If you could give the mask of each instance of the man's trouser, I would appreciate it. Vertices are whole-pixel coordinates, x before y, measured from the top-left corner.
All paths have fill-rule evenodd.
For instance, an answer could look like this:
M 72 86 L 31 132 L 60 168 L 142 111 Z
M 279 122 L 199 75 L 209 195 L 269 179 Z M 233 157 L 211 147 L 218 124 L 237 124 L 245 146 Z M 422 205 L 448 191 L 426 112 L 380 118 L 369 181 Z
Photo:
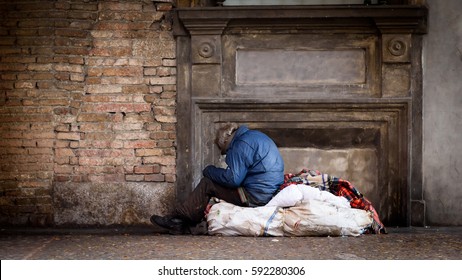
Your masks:
M 202 179 L 193 191 L 183 203 L 177 203 L 175 210 L 175 214 L 193 224 L 199 223 L 205 215 L 204 212 L 208 204 L 211 197 L 215 197 L 223 200 L 229 203 L 239 206 L 248 206 L 248 203 L 242 201 L 242 200 L 237 188 L 227 188 L 215 183 L 208 178 L 204 177 Z

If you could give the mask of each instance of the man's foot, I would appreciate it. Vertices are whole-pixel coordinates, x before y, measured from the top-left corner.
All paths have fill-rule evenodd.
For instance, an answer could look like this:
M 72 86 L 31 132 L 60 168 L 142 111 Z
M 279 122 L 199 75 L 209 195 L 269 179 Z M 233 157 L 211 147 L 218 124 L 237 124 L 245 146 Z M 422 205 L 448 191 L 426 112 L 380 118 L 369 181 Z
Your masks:
M 155 225 L 157 225 L 168 230 L 169 233 L 174 235 L 185 234 L 186 232 L 187 226 L 185 222 L 181 219 L 177 217 L 168 215 L 164 216 L 152 215 L 150 219 L 151 223 Z

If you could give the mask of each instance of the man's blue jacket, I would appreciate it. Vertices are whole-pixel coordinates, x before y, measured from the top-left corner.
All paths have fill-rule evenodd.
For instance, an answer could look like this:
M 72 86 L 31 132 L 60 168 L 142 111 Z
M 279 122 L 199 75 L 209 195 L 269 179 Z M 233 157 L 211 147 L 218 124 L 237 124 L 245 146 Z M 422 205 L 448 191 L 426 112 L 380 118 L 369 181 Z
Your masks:
M 204 176 L 221 185 L 226 187 L 233 188 L 244 187 L 247 192 L 252 196 L 253 200 L 259 204 L 266 204 L 284 181 L 284 165 L 283 160 L 275 143 L 268 136 L 261 132 L 256 130 L 250 130 L 245 126 L 240 126 L 237 130 L 226 152 L 226 163 L 228 167 L 225 169 L 216 167 L 211 165 L 206 167 L 203 172 Z

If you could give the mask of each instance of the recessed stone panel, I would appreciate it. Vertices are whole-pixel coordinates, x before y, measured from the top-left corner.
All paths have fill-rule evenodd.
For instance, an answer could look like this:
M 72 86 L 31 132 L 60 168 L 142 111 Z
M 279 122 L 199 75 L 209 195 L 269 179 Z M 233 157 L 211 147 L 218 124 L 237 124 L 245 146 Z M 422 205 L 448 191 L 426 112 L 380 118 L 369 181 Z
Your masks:
M 201 65 L 192 65 L 192 79 L 194 82 L 192 85 L 192 95 L 196 97 L 215 97 L 219 95 L 220 91 L 220 65 L 199 64 Z
M 408 64 L 384 64 L 382 70 L 383 68 L 383 88 L 382 86 L 383 97 L 406 97 L 410 95 L 410 83 L 411 85 L 410 76 L 411 66 Z
M 376 46 L 377 38 L 369 35 L 361 35 L 347 36 L 343 35 L 333 36 L 329 34 L 283 34 L 271 35 L 265 34 L 236 36 L 231 34 L 223 37 L 223 62 L 222 66 L 223 80 L 222 89 L 223 95 L 233 97 L 291 98 L 328 97 L 376 97 L 380 95 L 379 88 L 380 70 L 377 63 L 379 56 Z
M 265 85 L 288 86 L 311 85 L 341 85 L 362 84 L 366 84 L 366 62 L 365 51 L 361 49 L 339 50 L 263 50 L 238 50 L 236 53 L 236 85 Z

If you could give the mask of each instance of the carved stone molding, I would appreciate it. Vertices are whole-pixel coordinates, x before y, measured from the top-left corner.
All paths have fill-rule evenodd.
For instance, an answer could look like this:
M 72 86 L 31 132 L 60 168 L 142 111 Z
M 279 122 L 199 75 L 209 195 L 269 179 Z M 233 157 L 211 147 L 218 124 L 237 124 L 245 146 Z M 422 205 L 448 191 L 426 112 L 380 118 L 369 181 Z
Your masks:
M 382 34 L 382 56 L 383 62 L 390 63 L 401 63 L 410 62 L 411 34 Z
M 207 63 L 220 63 L 221 55 L 221 47 L 220 36 L 212 35 L 208 35 L 204 36 L 193 36 L 191 40 L 192 40 L 191 44 L 192 52 L 192 64 Z
M 175 11 L 185 29 L 175 29 L 175 35 L 221 34 L 225 28 L 233 28 L 248 29 L 245 27 L 253 27 L 250 29 L 283 30 L 292 29 L 293 32 L 318 32 L 335 29 L 345 32 L 373 32 L 378 29 L 383 33 L 425 33 L 427 28 L 426 21 L 428 11 L 425 6 L 407 6 L 403 5 L 389 6 L 346 6 L 249 6 L 195 8 L 194 9 L 180 8 Z

